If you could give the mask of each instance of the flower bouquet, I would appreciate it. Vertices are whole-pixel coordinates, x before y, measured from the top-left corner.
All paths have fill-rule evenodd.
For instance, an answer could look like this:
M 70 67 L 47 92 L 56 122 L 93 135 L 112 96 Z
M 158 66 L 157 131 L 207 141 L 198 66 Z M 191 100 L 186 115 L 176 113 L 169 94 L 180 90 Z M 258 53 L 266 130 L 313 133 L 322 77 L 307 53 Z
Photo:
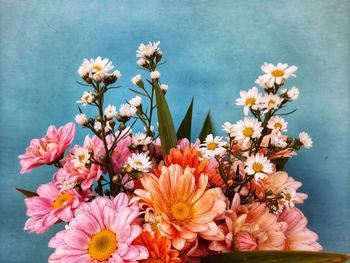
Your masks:
M 246 260 L 250 262 L 272 261 L 287 262 L 310 262 L 314 260 L 346 260 L 346 255 L 306 252 L 322 250 L 317 234 L 307 228 L 307 219 L 295 205 L 303 203 L 307 195 L 297 191 L 302 184 L 291 177 L 283 170 L 284 164 L 302 148 L 311 148 L 313 141 L 306 132 L 301 132 L 297 138 L 286 135 L 288 124 L 282 116 L 293 113 L 282 111 L 287 104 L 298 98 L 299 90 L 295 87 L 287 89 L 283 87 L 288 78 L 294 77 L 298 67 L 280 63 L 276 66 L 266 63 L 261 66 L 264 74 L 255 81 L 261 88 L 254 87 L 241 93 L 235 104 L 243 107 L 244 118 L 235 123 L 225 122 L 222 127 L 226 137 L 214 136 L 209 112 L 198 137 L 191 142 L 191 131 L 193 99 L 176 132 L 165 96 L 169 87 L 162 82 L 158 69 L 163 63 L 163 55 L 158 42 L 139 45 L 137 53 L 139 67 L 147 73 L 146 77 L 139 74 L 131 79 L 135 87 L 130 89 L 136 96 L 120 106 L 119 110 L 113 105 L 105 105 L 105 96 L 120 86 L 114 86 L 122 75 L 107 58 L 84 59 L 78 71 L 82 81 L 78 83 L 87 89 L 79 101 L 79 111 L 74 120 L 88 132 L 83 143 L 68 150 L 75 136 L 75 125 L 71 122 L 59 128 L 50 125 L 44 138 L 32 140 L 25 153 L 19 156 L 22 175 L 41 165 L 52 165 L 58 168 L 50 182 L 40 185 L 35 192 L 17 188 L 21 192 L 26 195 L 25 202 L 28 218 L 23 229 L 41 234 L 56 224 L 64 223 L 65 227 L 52 238 L 48 245 L 55 250 L 49 258 L 49 262 L 173 262 L 194 262 L 198 261 L 235 262 Z M 95 108 L 93 115 L 87 116 L 86 107 Z M 135 131 L 136 123 L 143 126 L 144 131 Z

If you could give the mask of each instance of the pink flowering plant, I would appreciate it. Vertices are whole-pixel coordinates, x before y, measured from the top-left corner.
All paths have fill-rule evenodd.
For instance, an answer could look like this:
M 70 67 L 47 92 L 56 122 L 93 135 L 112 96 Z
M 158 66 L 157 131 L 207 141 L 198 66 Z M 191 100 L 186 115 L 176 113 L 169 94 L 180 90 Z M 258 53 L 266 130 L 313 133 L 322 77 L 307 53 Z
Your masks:
M 140 45 L 136 53 L 138 58 L 137 65 L 149 74 L 145 76 L 138 74 L 131 80 L 135 87 L 130 89 L 136 96 L 117 107 L 111 104 L 105 105 L 105 98 L 121 78 L 121 74 L 108 58 L 84 59 L 78 71 L 83 82 L 77 82 L 87 89 L 79 101 L 79 112 L 73 119 L 88 132 L 82 144 L 71 145 L 75 135 L 75 125 L 71 122 L 59 128 L 50 126 L 44 138 L 32 140 L 25 153 L 19 156 L 22 174 L 42 165 L 53 165 L 57 167 L 51 181 L 40 185 L 35 192 L 17 188 L 21 192 L 26 195 L 25 202 L 28 218 L 23 229 L 41 234 L 56 224 L 66 225 L 49 241 L 49 247 L 54 249 L 48 262 L 111 262 L 164 262 L 168 263 L 189 262 L 239 262 L 243 259 L 288 262 L 295 260 L 306 262 L 311 259 L 346 260 L 346 255 L 320 253 L 322 246 L 317 242 L 318 236 L 307 227 L 307 219 L 297 207 L 307 199 L 307 195 L 298 191 L 302 184 L 289 175 L 284 169 L 286 162 L 301 149 L 312 147 L 312 138 L 305 132 L 300 132 L 297 138 L 287 135 L 288 123 L 283 117 L 294 112 L 285 112 L 286 105 L 299 97 L 299 91 L 296 87 L 284 88 L 288 79 L 295 76 L 298 67 L 280 63 L 276 65 L 266 63 L 262 65 L 263 74 L 256 81 L 257 87 L 241 92 L 235 103 L 243 108 L 243 118 L 235 123 L 225 122 L 222 126 L 225 137 L 213 134 L 209 112 L 197 139 L 191 143 L 191 131 L 193 99 L 178 129 L 175 129 L 165 96 L 169 87 L 162 82 L 159 67 L 164 64 L 159 42 Z M 87 106 L 95 109 L 95 115 L 87 116 L 84 110 Z M 144 131 L 135 131 L 142 124 Z

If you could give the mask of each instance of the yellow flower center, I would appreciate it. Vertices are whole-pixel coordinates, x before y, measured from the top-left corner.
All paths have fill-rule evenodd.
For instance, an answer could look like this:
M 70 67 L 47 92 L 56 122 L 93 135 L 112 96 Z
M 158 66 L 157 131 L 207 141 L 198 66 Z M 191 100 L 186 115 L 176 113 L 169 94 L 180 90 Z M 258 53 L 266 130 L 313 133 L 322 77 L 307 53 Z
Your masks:
M 135 164 L 137 166 L 142 166 L 144 164 L 142 162 L 138 161 L 136 161 Z
M 276 69 L 272 71 L 271 74 L 272 76 L 277 78 L 278 77 L 282 77 L 284 75 L 284 71 L 283 71 L 279 69 Z
M 255 104 L 256 100 L 254 97 L 249 97 L 251 98 L 247 98 L 245 102 L 246 107 L 247 106 L 250 106 L 254 104 Z
M 62 193 L 61 193 L 53 203 L 53 205 L 52 203 L 53 208 L 57 209 L 63 207 L 66 203 L 67 202 L 74 199 L 74 196 L 71 194 L 64 192 Z
M 282 128 L 282 124 L 280 123 L 275 123 L 274 126 L 276 129 L 281 129 Z
M 243 134 L 245 137 L 249 137 L 253 134 L 254 130 L 252 127 L 247 127 L 243 130 Z
M 268 105 L 273 105 L 277 102 L 275 100 L 271 99 L 268 101 Z
M 207 149 L 211 150 L 215 150 L 216 149 L 218 144 L 215 142 L 211 142 L 207 145 Z
M 254 171 L 258 173 L 262 171 L 263 169 L 263 165 L 259 163 L 254 163 L 252 167 Z
M 103 68 L 99 65 L 95 65 L 92 67 L 92 71 L 95 72 L 101 71 Z
M 88 253 L 91 258 L 91 259 L 95 260 L 99 262 L 107 261 L 117 249 L 118 243 L 117 238 L 115 233 L 110 230 L 105 229 L 99 232 L 92 236 L 92 238 L 90 241 L 88 249 Z
M 169 217 L 171 222 L 181 226 L 183 226 L 190 222 L 192 218 L 193 214 L 192 213 L 192 205 L 186 202 L 182 201 L 176 201 L 175 199 L 175 201 L 171 203 L 168 206 Z
M 289 201 L 293 198 L 292 197 L 290 193 L 286 193 L 284 199 L 285 197 L 285 200 Z
M 80 162 L 84 162 L 85 159 L 85 155 L 83 154 L 79 156 L 79 160 Z

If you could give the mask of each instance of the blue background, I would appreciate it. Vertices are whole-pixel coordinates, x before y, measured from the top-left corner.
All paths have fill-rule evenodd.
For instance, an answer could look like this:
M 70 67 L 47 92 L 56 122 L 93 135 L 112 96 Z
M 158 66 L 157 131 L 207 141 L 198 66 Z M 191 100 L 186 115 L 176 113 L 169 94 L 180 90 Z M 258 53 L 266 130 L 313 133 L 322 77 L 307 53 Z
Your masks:
M 327 251 L 349 252 L 350 242 L 349 175 L 349 130 L 350 126 L 349 101 L 349 17 L 350 1 L 317 1 L 306 0 L 294 1 L 104 1 L 33 1 L 1 0 L 1 77 L 0 114 L 1 118 L 0 201 L 1 208 L 0 227 L 0 262 L 47 262 L 47 257 L 51 252 L 47 247 L 47 242 L 60 227 L 40 236 L 23 232 L 23 225 L 26 219 L 23 197 L 14 191 L 15 186 L 35 190 L 39 184 L 49 181 L 54 171 L 51 167 L 41 167 L 28 174 L 20 175 L 17 155 L 23 153 L 31 138 L 42 137 L 50 124 L 61 125 L 72 120 L 77 111 L 76 101 L 85 89 L 74 82 L 79 79 L 76 72 L 83 58 L 101 56 L 110 58 L 123 75 L 120 83 L 123 89 L 113 91 L 108 101 L 118 105 L 133 95 L 126 89 L 132 86 L 130 80 L 137 73 L 135 51 L 139 43 L 160 40 L 167 62 L 160 70 L 163 82 L 169 85 L 168 99 L 177 126 L 190 101 L 191 97 L 195 95 L 194 130 L 198 132 L 206 112 L 210 108 L 213 116 L 216 130 L 220 131 L 220 124 L 226 120 L 235 122 L 242 117 L 242 109 L 235 106 L 233 102 L 240 90 L 250 88 L 261 71 L 259 66 L 264 62 L 283 62 L 299 66 L 298 77 L 289 81 L 288 86 L 295 85 L 301 89 L 301 97 L 291 108 L 298 108 L 297 112 L 288 118 L 290 134 L 296 136 L 300 130 L 307 130 L 314 139 L 314 147 L 310 150 L 302 150 L 300 155 L 292 159 L 287 167 L 289 174 L 304 183 L 302 190 L 309 194 L 309 200 L 301 207 L 309 220 L 309 228 L 319 233 L 319 241 Z M 81 142 L 85 132 L 79 128 L 76 142 Z

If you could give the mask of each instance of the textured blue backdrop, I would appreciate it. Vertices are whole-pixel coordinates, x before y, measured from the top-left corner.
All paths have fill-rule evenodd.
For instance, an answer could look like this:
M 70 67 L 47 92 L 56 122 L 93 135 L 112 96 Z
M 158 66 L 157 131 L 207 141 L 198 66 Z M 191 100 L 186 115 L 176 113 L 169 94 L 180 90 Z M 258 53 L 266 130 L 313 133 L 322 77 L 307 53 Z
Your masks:
M 241 116 L 241 109 L 234 106 L 233 101 L 238 95 L 240 89 L 246 89 L 252 86 L 263 62 L 285 62 L 299 66 L 298 77 L 289 83 L 300 88 L 302 97 L 294 104 L 299 110 L 288 120 L 290 133 L 295 135 L 305 128 L 313 137 L 315 147 L 292 159 L 287 168 L 292 176 L 304 182 L 303 190 L 309 194 L 309 200 L 301 207 L 309 219 L 309 227 L 319 233 L 320 240 L 326 251 L 349 252 L 350 243 L 349 176 L 349 62 L 349 1 L 257 1 L 77 1 L 33 1 L 1 0 L 1 85 L 0 108 L 1 115 L 0 203 L 1 207 L 0 224 L 0 262 L 46 262 L 50 252 L 46 244 L 55 231 L 39 236 L 23 232 L 23 225 L 26 219 L 22 196 L 14 191 L 15 185 L 34 190 L 41 183 L 50 180 L 53 168 L 40 168 L 29 174 L 20 176 L 17 155 L 23 152 L 31 138 L 43 136 L 49 124 L 61 125 L 72 120 L 77 110 L 75 102 L 82 94 L 83 88 L 75 83 L 78 78 L 76 71 L 83 58 L 100 55 L 110 58 L 123 73 L 121 83 L 125 89 L 113 92 L 110 101 L 117 105 L 130 96 L 126 88 L 131 86 L 130 79 L 136 73 L 135 50 L 140 42 L 160 40 L 168 63 L 161 70 L 163 81 L 169 84 L 168 98 L 177 125 L 190 100 L 191 96 L 195 95 L 195 115 L 194 130 L 198 132 L 206 111 L 210 107 L 215 120 L 215 126 L 218 131 L 223 120 L 237 121 Z M 84 132 L 78 129 L 77 143 L 83 138 Z

